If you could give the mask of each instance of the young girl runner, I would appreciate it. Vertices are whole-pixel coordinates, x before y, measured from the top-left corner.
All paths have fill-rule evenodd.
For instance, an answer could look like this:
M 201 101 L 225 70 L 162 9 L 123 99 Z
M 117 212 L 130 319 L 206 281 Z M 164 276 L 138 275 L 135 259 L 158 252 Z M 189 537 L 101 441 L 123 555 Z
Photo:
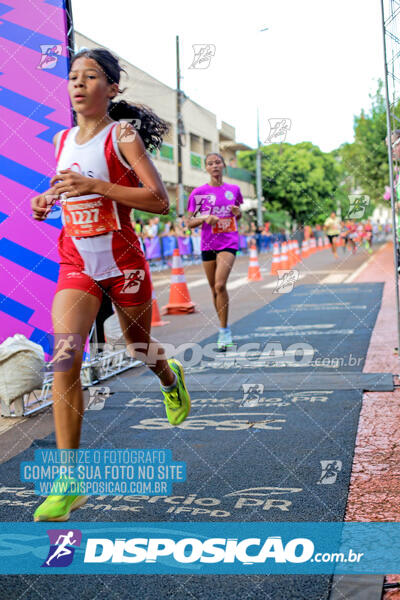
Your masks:
M 52 308 L 52 317 L 55 340 L 75 334 L 82 342 L 73 353 L 69 371 L 60 371 L 54 365 L 53 408 L 57 445 L 58 449 L 75 449 L 79 447 L 83 409 L 83 400 L 80 375 L 84 344 L 100 307 L 103 293 L 108 294 L 114 304 L 127 345 L 141 342 L 147 350 L 141 356 L 146 361 L 149 344 L 158 344 L 150 335 L 151 321 L 151 285 L 149 269 L 130 220 L 131 208 L 158 214 L 167 214 L 170 207 L 167 192 L 146 150 L 159 147 L 168 126 L 146 107 L 111 101 L 118 93 L 121 69 L 117 59 L 106 49 L 82 50 L 72 58 L 68 86 L 72 106 L 77 116 L 77 127 L 57 133 L 53 140 L 56 147 L 57 173 L 51 180 L 51 190 L 34 198 L 31 202 L 35 220 L 44 220 L 48 213 L 49 198 L 61 197 L 63 226 L 58 241 L 58 250 L 61 258 L 59 277 Z M 185 384 L 182 366 L 176 359 L 161 359 L 150 369 L 159 377 L 168 419 L 172 425 L 179 425 L 190 412 L 190 397 Z M 72 511 L 87 502 L 87 496 L 49 495 L 35 512 L 34 521 L 66 521 Z M 163 347 L 152 345 L 152 356 L 164 356 Z M 127 121 L 133 121 L 139 125 L 138 133 Z
M 223 171 L 226 166 L 223 157 L 216 153 L 209 153 L 205 160 L 206 169 L 210 176 L 210 182 L 193 190 L 190 195 L 188 203 L 188 227 L 192 229 L 201 225 L 201 248 L 203 265 L 212 293 L 214 303 L 220 323 L 218 342 L 218 348 L 223 351 L 232 344 L 232 338 L 231 331 L 228 325 L 229 299 L 226 286 L 228 278 L 234 263 L 239 244 L 239 236 L 237 222 L 241 217 L 241 212 L 239 206 L 243 201 L 239 186 L 223 183 Z

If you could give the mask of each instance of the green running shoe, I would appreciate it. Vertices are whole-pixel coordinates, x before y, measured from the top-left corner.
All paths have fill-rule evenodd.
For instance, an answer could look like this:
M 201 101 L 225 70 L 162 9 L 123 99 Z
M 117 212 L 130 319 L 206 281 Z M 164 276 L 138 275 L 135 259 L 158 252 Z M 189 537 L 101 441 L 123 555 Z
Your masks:
M 169 359 L 167 362 L 176 375 L 177 377 L 177 385 L 172 391 L 168 392 L 161 389 L 164 396 L 164 401 L 167 417 L 170 424 L 176 426 L 182 423 L 186 419 L 190 412 L 191 406 L 190 396 L 185 384 L 184 373 L 182 365 L 177 359 Z
M 67 521 L 70 517 L 70 513 L 84 505 L 88 501 L 88 496 L 82 495 L 60 495 L 50 494 L 40 506 L 36 510 L 34 514 L 34 522 L 47 521 Z M 51 491 L 59 491 L 64 486 L 68 486 L 71 480 L 65 478 L 63 479 L 59 479 L 54 483 Z

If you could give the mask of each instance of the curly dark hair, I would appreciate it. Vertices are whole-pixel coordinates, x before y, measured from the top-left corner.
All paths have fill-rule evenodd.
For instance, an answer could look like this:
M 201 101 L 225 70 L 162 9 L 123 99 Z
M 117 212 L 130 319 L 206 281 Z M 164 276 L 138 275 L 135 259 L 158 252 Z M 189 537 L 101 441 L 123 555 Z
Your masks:
M 159 149 L 162 144 L 163 138 L 169 130 L 169 125 L 154 113 L 152 109 L 142 104 L 131 104 L 124 100 L 121 100 L 116 102 L 110 101 L 108 111 L 109 116 L 116 121 L 123 119 L 131 122 L 140 135 L 147 150 L 152 151 Z M 120 76 L 122 71 L 126 73 L 125 69 L 120 66 L 118 58 L 109 51 L 105 49 L 83 49 L 74 55 L 71 59 L 70 66 L 70 71 L 75 60 L 82 57 L 90 58 L 96 61 L 103 71 L 106 77 L 108 83 L 120 83 Z M 118 90 L 121 93 L 125 90 Z

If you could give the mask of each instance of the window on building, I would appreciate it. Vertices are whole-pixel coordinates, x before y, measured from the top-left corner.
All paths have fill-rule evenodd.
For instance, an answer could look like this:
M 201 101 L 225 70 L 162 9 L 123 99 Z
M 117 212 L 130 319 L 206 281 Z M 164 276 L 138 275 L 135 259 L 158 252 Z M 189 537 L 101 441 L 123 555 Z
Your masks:
M 204 159 L 203 140 L 198 136 L 192 133 L 190 135 L 190 159 L 191 167 L 197 169 L 204 169 Z
M 211 141 L 205 139 L 203 140 L 204 146 L 204 154 L 205 156 L 212 151 L 212 145 Z

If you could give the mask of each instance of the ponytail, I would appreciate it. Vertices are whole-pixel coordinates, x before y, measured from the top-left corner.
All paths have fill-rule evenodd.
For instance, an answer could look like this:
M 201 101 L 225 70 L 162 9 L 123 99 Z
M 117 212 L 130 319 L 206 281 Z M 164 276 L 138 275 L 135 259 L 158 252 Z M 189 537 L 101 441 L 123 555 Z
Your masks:
M 114 121 L 125 120 L 130 122 L 140 135 L 147 150 L 151 151 L 159 149 L 162 144 L 163 138 L 169 130 L 168 124 L 160 118 L 147 106 L 131 104 L 123 100 L 116 102 L 110 102 L 108 110 L 109 115 Z

